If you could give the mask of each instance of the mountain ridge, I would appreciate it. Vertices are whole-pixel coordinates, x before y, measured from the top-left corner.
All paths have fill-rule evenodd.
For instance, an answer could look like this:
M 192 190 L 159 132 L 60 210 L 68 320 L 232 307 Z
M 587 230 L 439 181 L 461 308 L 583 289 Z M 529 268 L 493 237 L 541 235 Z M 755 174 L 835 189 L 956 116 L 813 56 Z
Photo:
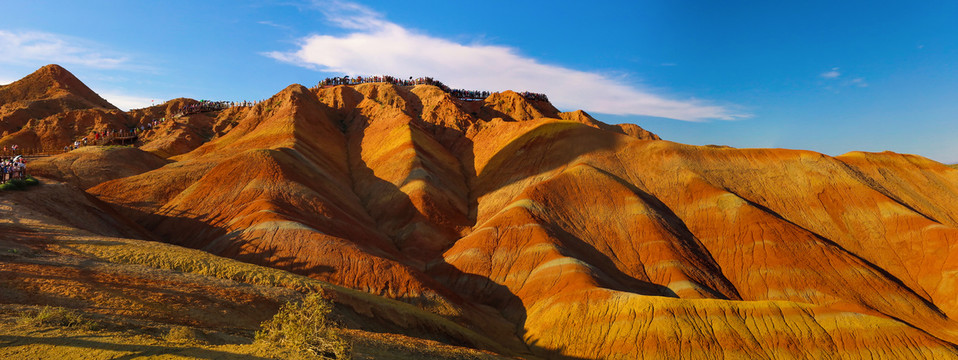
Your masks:
M 957 287 L 946 275 L 958 270 L 958 257 L 948 245 L 958 238 L 958 170 L 915 155 L 855 152 L 833 157 L 811 151 L 693 146 L 666 141 L 636 125 L 607 125 L 583 111 L 560 112 L 546 102 L 532 101 L 507 90 L 480 101 L 460 101 L 434 86 L 369 83 L 308 89 L 295 83 L 256 105 L 191 115 L 165 122 L 142 136 L 142 147 L 167 160 L 148 168 L 119 170 L 87 190 L 159 240 L 250 263 L 277 268 L 409 304 L 452 321 L 500 345 L 495 352 L 547 358 L 704 358 L 722 356 L 853 358 L 874 354 L 893 357 L 958 356 Z M 185 100 L 144 110 L 132 119 L 168 114 Z M 188 134 L 209 135 L 207 140 L 169 145 Z M 110 159 L 109 151 L 91 151 L 86 157 Z M 50 163 L 72 161 L 70 153 L 52 157 Z

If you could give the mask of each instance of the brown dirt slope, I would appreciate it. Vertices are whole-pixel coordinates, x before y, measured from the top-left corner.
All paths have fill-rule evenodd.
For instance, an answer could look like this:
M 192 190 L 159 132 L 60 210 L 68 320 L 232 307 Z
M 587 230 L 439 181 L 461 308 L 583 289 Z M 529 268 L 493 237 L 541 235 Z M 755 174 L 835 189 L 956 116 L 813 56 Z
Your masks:
M 86 146 L 69 152 L 39 159 L 28 164 L 31 174 L 68 182 L 75 184 L 84 189 L 92 187 L 106 181 L 136 175 L 165 166 L 169 162 L 151 153 L 133 147 L 111 146 Z

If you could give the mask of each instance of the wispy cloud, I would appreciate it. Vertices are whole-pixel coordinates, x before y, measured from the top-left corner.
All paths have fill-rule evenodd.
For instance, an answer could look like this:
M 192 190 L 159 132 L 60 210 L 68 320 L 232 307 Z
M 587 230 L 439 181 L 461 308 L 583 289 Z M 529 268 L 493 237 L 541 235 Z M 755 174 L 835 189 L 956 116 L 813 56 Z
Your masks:
M 712 119 L 731 120 L 750 116 L 734 111 L 730 107 L 696 99 L 677 99 L 653 90 L 627 82 L 623 78 L 605 74 L 578 70 L 543 63 L 538 60 L 521 55 L 516 49 L 499 45 L 465 44 L 412 31 L 387 20 L 380 14 L 362 5 L 340 1 L 324 1 L 316 6 L 330 22 L 350 33 L 340 36 L 316 34 L 299 39 L 298 49 L 284 52 L 277 51 L 264 54 L 281 61 L 326 72 L 346 73 L 350 75 L 389 74 L 401 76 L 432 76 L 454 87 L 484 90 L 525 90 L 546 93 L 556 106 L 567 109 L 581 108 L 593 112 L 621 115 L 645 115 L 692 121 Z
M 156 71 L 152 67 L 135 61 L 131 55 L 112 50 L 105 46 L 86 39 L 65 35 L 34 31 L 16 31 L 0 30 L 0 64 L 9 64 L 1 68 L 26 68 L 30 71 L 40 66 L 52 63 L 56 63 L 71 69 L 79 68 L 86 76 L 81 79 L 97 92 L 97 83 L 124 83 L 129 81 L 125 77 L 116 75 L 116 70 L 140 72 Z M 111 103 L 124 110 L 149 106 L 152 99 L 144 96 L 137 96 L 125 91 L 103 91 L 100 95 Z M 7 84 L 17 80 L 7 78 L 13 74 L 3 73 L 0 77 L 0 84 Z
M 866 80 L 861 77 L 844 76 L 839 67 L 834 67 L 830 70 L 822 73 L 819 76 L 824 79 L 822 83 L 825 89 L 836 92 L 841 88 L 850 87 L 858 87 L 863 88 L 869 86 Z
M 90 41 L 69 36 L 36 31 L 18 32 L 0 30 L 0 59 L 0 63 L 23 65 L 57 63 L 65 65 L 80 65 L 100 69 L 115 69 L 130 65 L 129 57 L 109 50 Z
M 291 31 L 294 29 L 290 26 L 278 24 L 277 24 L 271 21 L 258 21 L 257 23 L 259 24 L 268 26 L 287 31 Z
M 828 71 L 820 74 L 821 77 L 827 79 L 833 79 L 837 78 L 841 76 L 841 74 L 838 67 L 835 67 Z

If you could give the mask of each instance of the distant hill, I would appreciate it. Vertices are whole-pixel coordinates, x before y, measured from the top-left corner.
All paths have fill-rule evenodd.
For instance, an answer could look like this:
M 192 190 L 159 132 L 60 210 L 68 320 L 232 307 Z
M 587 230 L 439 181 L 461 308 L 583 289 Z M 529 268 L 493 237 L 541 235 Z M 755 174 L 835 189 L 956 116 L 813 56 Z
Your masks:
M 127 116 L 86 86 L 71 73 L 58 65 L 48 65 L 13 83 L 0 87 L 0 145 L 7 146 L 18 145 L 22 148 L 35 151 L 59 149 L 95 129 L 101 130 L 111 127 L 116 128 L 131 125 Z
M 57 64 L 52 64 L 43 67 L 31 74 L 13 83 L 0 87 L 0 106 L 5 106 L 16 103 L 49 100 L 60 100 L 63 107 L 58 110 L 62 111 L 95 108 L 118 109 L 94 92 L 67 70 Z

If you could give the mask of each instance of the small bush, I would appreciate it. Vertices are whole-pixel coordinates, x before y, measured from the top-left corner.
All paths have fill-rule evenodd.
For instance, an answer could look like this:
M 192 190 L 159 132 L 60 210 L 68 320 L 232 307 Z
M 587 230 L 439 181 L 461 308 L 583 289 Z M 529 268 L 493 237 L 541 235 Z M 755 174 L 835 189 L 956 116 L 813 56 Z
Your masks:
M 21 190 L 25 187 L 25 185 L 22 180 L 20 180 L 14 179 L 2 184 L 0 184 L 0 191 Z
M 54 327 L 63 327 L 76 328 L 90 330 L 95 330 L 100 327 L 98 323 L 85 317 L 77 311 L 67 309 L 59 307 L 44 306 L 44 307 L 34 312 L 34 311 L 21 315 L 17 322 L 20 326 L 41 327 L 51 326 Z
M 203 334 L 196 329 L 184 326 L 175 326 L 170 328 L 169 332 L 164 336 L 164 340 L 173 343 L 196 344 L 203 343 L 202 338 Z
M 322 297 L 321 293 L 311 293 L 301 302 L 292 302 L 285 304 L 273 318 L 264 322 L 255 337 L 257 343 L 261 345 L 268 355 L 283 358 L 317 359 L 348 359 L 351 355 L 351 344 L 342 337 L 337 326 L 327 317 L 332 309 L 331 303 Z
M 0 191 L 15 190 L 23 190 L 30 186 L 40 185 L 39 181 L 32 177 L 28 175 L 25 179 L 13 179 L 6 182 L 7 183 L 0 184 Z

